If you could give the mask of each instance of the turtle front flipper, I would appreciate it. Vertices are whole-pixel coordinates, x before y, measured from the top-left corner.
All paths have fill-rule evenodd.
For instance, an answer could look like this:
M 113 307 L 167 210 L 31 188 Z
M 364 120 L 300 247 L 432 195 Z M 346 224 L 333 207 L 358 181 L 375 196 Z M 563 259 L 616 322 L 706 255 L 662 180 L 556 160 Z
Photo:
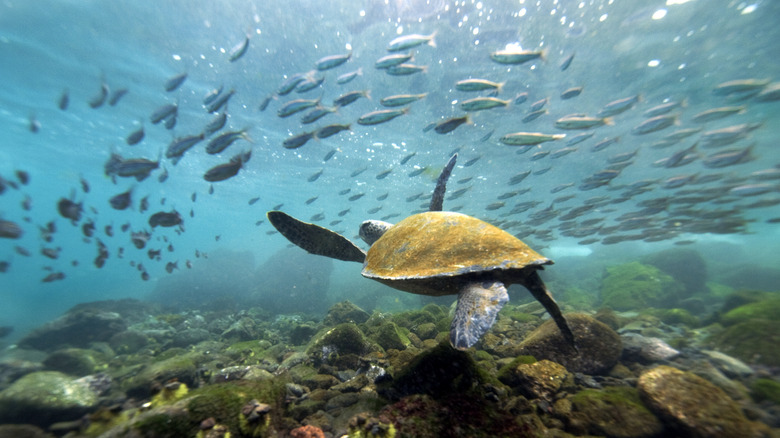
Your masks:
M 444 197 L 446 190 L 446 184 L 455 165 L 458 154 L 456 153 L 453 155 L 445 166 L 438 178 L 436 186 L 434 190 L 429 208 L 429 211 L 442 211 Z
M 330 230 L 317 225 L 301 221 L 281 211 L 268 211 L 267 217 L 272 225 L 285 237 L 292 243 L 312 254 L 321 255 L 344 261 L 363 263 L 365 259 L 365 252 L 343 236 Z
M 457 305 L 451 327 L 450 336 L 450 342 L 453 347 L 462 350 L 470 348 L 491 328 L 499 311 L 509 300 L 508 294 L 504 284 L 498 281 L 489 280 L 483 282 L 479 281 L 465 284 L 459 292 Z
M 561 313 L 560 309 L 536 270 L 535 270 L 525 278 L 527 279 L 522 283 L 529 291 L 545 308 L 557 325 L 567 343 L 575 350 L 578 350 L 574 338 L 574 336 L 567 322 Z

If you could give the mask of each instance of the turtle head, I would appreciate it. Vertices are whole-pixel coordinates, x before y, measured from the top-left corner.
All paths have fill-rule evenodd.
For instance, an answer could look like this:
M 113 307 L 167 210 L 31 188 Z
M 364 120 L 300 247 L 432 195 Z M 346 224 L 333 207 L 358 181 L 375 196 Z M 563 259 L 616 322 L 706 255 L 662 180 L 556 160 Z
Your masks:
M 359 236 L 369 245 L 373 245 L 387 230 L 393 226 L 393 224 L 387 222 L 376 220 L 368 220 L 361 223 L 359 230 Z

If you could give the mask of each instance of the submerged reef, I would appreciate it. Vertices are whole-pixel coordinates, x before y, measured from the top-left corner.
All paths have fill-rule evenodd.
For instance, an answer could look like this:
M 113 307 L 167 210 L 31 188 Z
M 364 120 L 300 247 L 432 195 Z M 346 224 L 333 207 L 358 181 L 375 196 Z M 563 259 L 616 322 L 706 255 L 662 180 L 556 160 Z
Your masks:
M 648 309 L 643 312 L 609 310 L 564 313 L 578 341 L 576 351 L 569 346 L 538 303 L 508 304 L 499 314 L 495 325 L 474 348 L 462 352 L 449 346 L 450 309 L 433 303 L 396 313 L 368 312 L 347 301 L 334 304 L 322 318 L 299 314 L 270 314 L 266 309 L 250 308 L 233 313 L 196 310 L 169 314 L 139 302 L 111 303 L 81 304 L 56 321 L 33 332 L 36 340 L 44 330 L 57 340 L 72 332 L 76 320 L 84 331 L 107 330 L 106 334 L 70 344 L 22 343 L 0 359 L 0 436 L 15 436 L 10 424 L 31 436 L 106 437 L 393 437 L 598 436 L 621 437 L 777 436 L 780 423 L 780 382 L 776 365 L 759 356 L 742 353 L 741 343 L 712 352 L 713 344 L 729 337 L 729 330 L 744 324 L 771 324 L 777 298 L 772 292 L 725 297 L 722 311 L 713 316 L 697 315 L 678 309 Z M 637 271 L 665 279 L 657 268 L 628 264 L 626 282 L 637 282 Z M 114 309 L 113 318 L 84 318 Z

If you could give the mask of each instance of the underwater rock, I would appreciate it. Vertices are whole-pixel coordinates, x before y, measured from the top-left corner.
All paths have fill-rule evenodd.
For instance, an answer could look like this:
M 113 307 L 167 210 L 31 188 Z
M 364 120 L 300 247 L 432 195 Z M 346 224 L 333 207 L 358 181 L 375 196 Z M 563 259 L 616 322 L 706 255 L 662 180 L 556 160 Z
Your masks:
M 676 431 L 690 437 L 721 437 L 728 438 L 740 436 L 751 437 L 754 426 L 743 414 L 737 404 L 715 385 L 696 375 L 667 366 L 660 366 L 642 373 L 638 381 L 638 388 L 641 399 L 653 412 L 668 423 Z
M 120 314 L 91 308 L 82 308 L 76 310 L 72 310 L 59 318 L 36 329 L 19 341 L 18 345 L 23 348 L 31 348 L 46 351 L 54 351 L 67 346 L 79 348 L 87 348 L 93 342 L 100 342 L 107 341 L 114 335 L 126 329 L 127 325 Z
M 672 277 L 685 288 L 684 293 L 680 298 L 682 299 L 698 293 L 707 293 L 707 288 L 706 284 L 707 278 L 707 266 L 702 256 L 698 251 L 687 248 L 673 248 L 644 256 L 640 260 L 641 263 L 653 266 Z
M 185 348 L 211 339 L 211 335 L 206 329 L 200 328 L 191 328 L 189 329 L 179 330 L 174 333 L 170 346 L 175 347 Z
M 326 438 L 323 430 L 318 427 L 310 425 L 306 425 L 294 429 L 290 431 L 290 438 Z
M 775 267 L 771 267 L 751 265 L 741 265 L 735 266 L 731 265 L 728 269 L 723 271 L 715 281 L 737 289 L 749 289 L 770 291 L 777 290 L 780 284 L 780 271 Z
M 79 377 L 93 373 L 96 369 L 101 361 L 100 354 L 92 350 L 69 348 L 55 351 L 46 358 L 43 363 L 48 370 L 57 371 Z
M 322 362 L 327 363 L 335 363 L 342 359 L 353 362 L 356 366 L 360 355 L 367 354 L 374 351 L 381 351 L 381 347 L 368 340 L 355 323 L 342 323 L 328 330 L 321 331 L 310 344 L 306 352 L 311 357 L 318 363 Z
M 260 332 L 255 321 L 251 318 L 247 317 L 243 317 L 230 325 L 227 329 L 222 332 L 221 337 L 230 342 L 237 342 L 250 341 L 260 337 Z
M 602 286 L 600 294 L 602 305 L 621 311 L 642 309 L 647 307 L 670 308 L 676 307 L 679 300 L 684 291 L 684 286 L 654 266 L 645 265 L 638 262 L 630 263 L 608 267 L 602 280 Z
M 468 353 L 453 349 L 446 340 L 437 346 L 418 355 L 405 367 L 397 372 L 389 386 L 381 387 L 379 391 L 381 395 L 387 398 L 396 400 L 412 394 L 426 394 L 436 397 L 454 393 L 465 393 L 473 391 L 481 384 L 486 382 L 487 377 L 478 367 L 474 360 Z
M 98 401 L 98 397 L 87 384 L 78 381 L 62 373 L 54 371 L 42 371 L 29 374 L 22 377 L 0 393 L 0 422 L 7 423 L 32 424 L 44 427 L 58 421 L 74 420 L 94 409 Z
M 197 377 L 197 369 L 195 364 L 189 355 L 184 355 L 173 357 L 146 365 L 138 374 L 122 382 L 121 386 L 130 397 L 147 398 L 152 395 L 154 387 L 159 387 L 170 381 L 177 381 L 185 384 L 190 387 L 194 387 Z
M 382 324 L 371 331 L 370 338 L 386 350 L 392 349 L 399 350 L 403 350 L 412 344 L 409 338 L 394 322 L 387 322 L 389 323 Z
M 636 333 L 625 333 L 620 336 L 623 344 L 622 360 L 630 362 L 637 362 L 645 365 L 663 361 L 670 360 L 679 355 L 679 351 L 674 349 L 661 339 L 652 337 L 646 337 Z
M 759 364 L 776 367 L 780 366 L 780 348 L 776 347 L 780 344 L 780 320 L 757 319 L 738 323 L 728 327 L 709 338 L 708 342 L 721 352 L 740 359 L 750 364 Z
M 0 425 L 0 438 L 53 438 L 54 436 L 35 426 L 23 424 L 19 425 Z
M 776 319 L 780 312 L 780 297 L 772 294 L 768 298 L 745 304 L 730 310 L 720 317 L 720 321 L 727 326 L 739 323 L 748 322 L 752 320 L 757 320 L 761 319 L 768 320 Z
M 133 354 L 150 344 L 151 340 L 143 333 L 132 329 L 117 333 L 110 338 L 108 342 L 112 349 L 118 354 Z
M 756 373 L 753 369 L 738 359 L 718 351 L 710 350 L 705 350 L 701 351 L 708 357 L 710 363 L 717 368 L 727 376 L 731 378 L 747 378 Z
M 598 436 L 606 436 L 616 438 L 648 438 L 660 436 L 664 430 L 664 425 L 641 401 L 637 390 L 632 387 L 609 387 L 602 390 L 586 389 L 555 403 L 555 410 L 556 416 L 562 419 L 566 425 L 566 430 L 578 436 L 587 434 Z
M 210 383 L 222 383 L 230 381 L 245 380 L 260 380 L 273 379 L 273 374 L 256 365 L 250 365 L 248 366 L 232 366 L 220 369 L 213 372 L 210 379 Z
M 509 385 L 520 394 L 529 399 L 540 399 L 550 402 L 555 400 L 555 395 L 563 390 L 574 388 L 574 376 L 566 370 L 563 366 L 548 360 L 542 360 L 529 364 L 521 363 L 504 374 L 503 382 Z
M 359 324 L 366 322 L 371 315 L 356 305 L 348 301 L 342 301 L 330 307 L 327 314 L 323 320 L 323 325 L 328 326 L 334 326 L 343 323 L 353 322 Z
M 579 353 L 575 353 L 564 339 L 553 320 L 546 321 L 530 334 L 520 345 L 519 354 L 532 356 L 539 360 L 546 359 L 564 365 L 568 371 L 593 375 L 607 373 L 618 361 L 623 349 L 620 337 L 617 333 L 606 325 L 585 314 L 566 314 L 565 317 L 575 337 Z

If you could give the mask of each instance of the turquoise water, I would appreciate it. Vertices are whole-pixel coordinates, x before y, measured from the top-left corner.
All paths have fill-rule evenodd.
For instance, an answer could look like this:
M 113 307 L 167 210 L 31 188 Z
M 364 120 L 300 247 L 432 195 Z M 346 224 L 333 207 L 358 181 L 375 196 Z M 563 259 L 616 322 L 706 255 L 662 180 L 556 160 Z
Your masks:
M 276 207 L 307 221 L 322 213 L 319 223 L 356 240 L 357 228 L 364 219 L 397 214 L 396 220 L 425 208 L 437 174 L 454 150 L 460 153 L 444 205 L 504 227 L 556 262 L 550 270 L 575 278 L 588 266 L 624 262 L 681 244 L 701 252 L 715 277 L 737 265 L 778 266 L 778 180 L 760 180 L 750 174 L 780 165 L 777 143 L 780 101 L 712 93 L 715 86 L 732 80 L 780 81 L 778 54 L 780 5 L 775 2 L 687 1 L 649 2 L 399 1 L 275 2 L 207 1 L 3 1 L 0 5 L 0 176 L 17 184 L 0 195 L 0 218 L 20 225 L 25 233 L 18 239 L 0 239 L 0 260 L 10 264 L 0 276 L 0 325 L 16 327 L 11 340 L 81 302 L 128 297 L 145 298 L 158 287 L 177 288 L 199 274 L 207 279 L 217 270 L 224 275 L 203 297 L 238 288 L 263 288 L 252 269 L 274 257 L 289 244 L 265 221 L 265 212 Z M 209 91 L 222 86 L 236 91 L 227 106 L 227 130 L 247 129 L 251 142 L 240 140 L 216 156 L 205 154 L 203 141 L 175 164 L 165 157 L 147 180 L 106 177 L 103 167 L 113 151 L 127 158 L 158 159 L 173 138 L 200 133 L 212 117 L 201 103 Z M 454 83 L 471 77 L 505 83 L 497 98 L 513 101 L 509 106 L 471 113 L 473 122 L 445 135 L 422 130 L 431 123 L 464 115 L 459 103 L 487 93 L 457 91 Z M 555 121 L 570 113 L 597 114 L 608 102 L 639 95 L 640 101 L 602 127 L 567 156 L 550 157 L 579 132 L 556 129 Z M 408 76 L 391 76 L 373 66 L 398 35 L 435 33 L 435 45 L 413 47 L 413 63 L 428 70 Z M 369 90 L 371 99 L 360 99 L 313 124 L 302 125 L 299 114 L 280 119 L 276 111 L 290 99 L 321 99 L 327 107 L 343 92 Z M 258 107 L 293 74 L 310 72 L 321 57 L 352 53 L 342 66 L 318 73 L 326 79 L 315 90 L 274 97 L 264 112 Z M 698 145 L 691 163 L 667 169 L 652 164 L 703 141 L 706 132 L 742 124 L 761 124 L 734 144 L 712 147 Z M 397 294 L 360 278 L 358 265 L 334 261 L 329 292 L 335 301 L 349 293 Z M 380 98 L 406 93 L 428 95 L 409 106 L 409 113 L 383 124 L 365 127 L 356 123 L 361 115 L 381 108 Z M 647 110 L 667 102 L 680 102 L 676 125 L 645 135 L 632 135 Z M 568 135 L 563 139 L 541 144 L 522 154 L 499 141 L 500 136 L 519 131 Z M 292 150 L 281 146 L 286 138 L 333 123 L 350 123 L 352 129 Z M 236 177 L 213 183 L 203 180 L 205 171 L 248 149 L 253 155 Z M 619 154 L 638 151 L 613 181 L 589 191 L 580 186 Z M 518 66 L 492 62 L 489 53 L 511 47 L 544 52 L 544 57 Z M 719 169 L 702 164 L 712 154 L 752 146 L 750 161 Z M 151 123 L 149 117 L 160 105 L 178 103 L 178 120 L 172 131 Z M 184 226 L 152 229 L 147 222 L 152 213 L 173 209 L 181 213 Z M 76 226 L 58 214 L 56 204 L 62 197 L 84 204 L 84 213 Z M 692 121 L 696 113 L 725 106 L 742 106 L 740 113 L 702 124 Z M 114 106 L 89 107 L 104 82 L 111 91 L 129 90 Z M 310 274 L 307 258 L 296 258 L 280 277 L 298 281 Z M 139 251 L 121 225 L 153 232 L 149 244 Z M 110 208 L 109 198 L 132 188 L 132 207 L 121 212 Z M 678 143 L 662 148 L 656 143 L 676 130 L 702 128 Z M 603 227 L 600 234 L 566 236 L 592 218 Z M 522 122 L 534 102 L 547 98 L 547 113 L 530 122 Z M 593 201 L 599 206 L 568 222 L 560 217 Z M 182 72 L 189 76 L 177 90 L 165 92 L 165 81 Z M 766 193 L 749 197 L 735 187 L 766 183 Z M 99 238 L 110 254 L 102 269 L 94 265 Z M 39 229 L 51 221 L 57 226 L 51 243 L 43 242 Z M 249 36 L 247 53 L 231 63 L 231 50 Z M 662 187 L 670 177 L 695 176 L 679 188 Z M 144 141 L 131 147 L 125 138 L 143 125 Z M 644 180 L 653 180 L 646 192 L 626 193 L 628 186 Z M 554 218 L 535 221 L 552 200 L 573 195 L 553 203 Z M 361 68 L 363 74 L 339 86 L 336 77 Z M 57 260 L 41 256 L 41 247 L 62 248 Z M 81 225 L 90 220 L 96 224 L 95 236 L 85 239 Z M 580 95 L 564 101 L 560 94 L 571 87 L 583 87 Z M 517 185 L 509 184 L 512 177 L 529 170 L 533 173 Z M 665 197 L 664 209 L 649 211 L 642 208 Z M 599 141 L 620 137 L 603 150 L 591 151 Z M 64 280 L 41 282 L 51 272 L 63 272 Z M 58 99 L 68 89 L 69 106 L 59 110 Z M 22 185 L 13 172 L 27 171 L 30 182 Z M 519 203 L 534 201 L 529 210 L 511 212 Z M 148 249 L 162 250 L 159 262 L 148 257 Z M 138 202 L 147 195 L 150 208 L 142 213 Z M 570 54 L 575 56 L 567 70 L 559 66 Z M 514 104 L 516 95 L 527 92 L 528 101 Z M 707 194 L 686 203 L 668 201 Z M 642 219 L 626 225 L 627 212 Z M 277 294 L 303 300 L 288 289 Z M 18 245 L 32 254 L 24 257 L 13 248 Z M 532 161 L 533 154 L 547 151 L 552 154 Z M 178 264 L 171 275 L 165 269 L 168 262 Z M 81 189 L 81 178 L 89 183 L 89 193 Z M 170 177 L 158 182 L 164 167 Z M 500 195 L 528 190 L 502 200 Z M 32 118 L 40 129 L 31 133 Z

